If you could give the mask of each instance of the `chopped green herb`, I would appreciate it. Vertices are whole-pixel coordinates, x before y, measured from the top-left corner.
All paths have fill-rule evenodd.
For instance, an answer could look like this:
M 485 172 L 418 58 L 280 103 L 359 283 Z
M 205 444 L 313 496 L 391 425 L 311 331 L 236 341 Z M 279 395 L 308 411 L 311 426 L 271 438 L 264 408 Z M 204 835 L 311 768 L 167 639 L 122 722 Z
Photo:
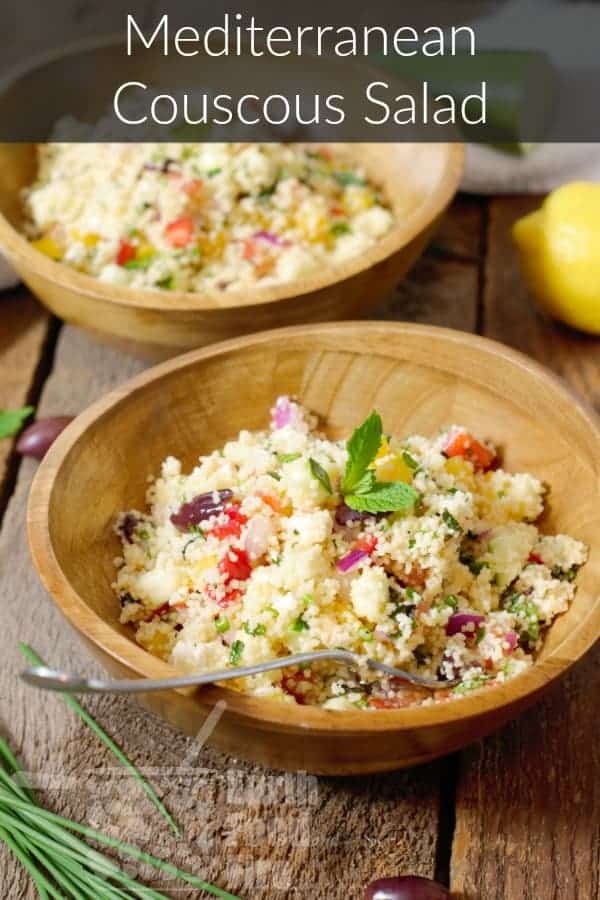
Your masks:
M 277 481 L 281 481 L 281 475 L 278 473 L 274 471 L 268 471 L 267 474 L 275 480 Z
M 473 575 L 478 576 L 483 569 L 484 568 L 489 568 L 489 563 L 482 560 L 475 560 L 473 556 L 469 554 L 461 554 L 459 558 L 461 563 L 466 566 L 467 566 Z
M 12 437 L 20 431 L 24 423 L 34 410 L 34 406 L 26 406 L 19 409 L 11 410 L 0 410 L 0 438 Z
M 360 709 L 364 709 L 368 708 L 368 702 L 365 697 L 361 697 L 361 698 L 355 701 L 354 701 L 353 705 L 358 708 Z
M 351 233 L 351 229 L 348 223 L 344 222 L 336 222 L 331 226 L 330 231 L 331 234 L 336 237 Z
M 304 631 L 309 630 L 310 626 L 300 615 L 290 626 L 291 630 L 298 633 Z
M 480 644 L 483 639 L 485 635 L 486 631 L 485 627 L 483 626 L 479 626 L 476 631 L 475 634 L 475 640 L 476 644 Z
M 301 453 L 277 453 L 276 455 L 279 462 L 283 464 L 293 462 L 301 457 Z
M 463 530 L 462 527 L 453 515 L 446 509 L 444 509 L 442 515 L 442 519 L 444 523 L 449 528 L 454 531 L 461 534 Z
M 239 640 L 234 641 L 231 647 L 229 659 L 231 666 L 237 666 L 240 662 L 243 652 L 245 646 L 243 641 Z
M 453 694 L 459 694 L 457 695 L 465 694 L 484 685 L 488 679 L 488 677 L 482 674 L 469 679 L 468 681 L 458 685 L 452 690 Z
M 346 171 L 333 172 L 333 176 L 340 185 L 344 187 L 353 185 L 358 186 L 366 186 L 366 180 L 352 172 Z
M 215 623 L 215 628 L 218 634 L 222 634 L 228 631 L 231 627 L 230 622 L 227 616 L 216 618 Z
M 359 637 L 365 642 L 372 642 L 374 638 L 372 629 L 365 627 L 361 627 L 359 630 Z
M 375 513 L 380 512 L 387 512 L 413 509 L 419 495 L 412 486 L 402 482 L 376 482 L 370 492 L 363 494 L 352 494 L 345 497 L 346 504 L 355 510 Z
M 221 173 L 223 168 L 219 167 L 215 167 L 210 169 L 206 172 L 207 176 L 207 177 L 211 178 Z
M 321 484 L 328 494 L 334 494 L 329 475 L 325 469 L 314 459 L 311 457 L 309 460 L 309 465 L 311 473 Z
M 278 618 L 279 616 L 279 612 L 271 605 L 270 605 L 266 607 L 266 611 L 270 613 L 274 618 Z
M 150 265 L 152 261 L 152 256 L 148 256 L 138 259 L 132 259 L 128 261 L 124 264 L 124 268 L 131 270 L 142 270 L 147 269 Z
M 171 274 L 159 280 L 155 284 L 155 286 L 166 290 L 173 290 L 175 283 L 173 274 Z
M 571 582 L 576 578 L 578 571 L 579 566 L 575 565 L 568 570 L 564 570 L 559 566 L 554 566 L 551 571 L 552 577 L 556 579 L 565 580 Z
M 531 642 L 536 643 L 540 635 L 540 615 L 538 606 L 522 594 L 517 593 L 509 596 L 503 602 L 504 609 L 514 614 L 522 627 L 520 633 L 520 637 L 528 643 Z
M 260 623 L 251 628 L 250 624 L 246 621 L 243 626 L 244 630 L 248 635 L 253 636 L 262 636 L 266 634 L 266 629 L 265 625 Z
M 453 612 L 457 610 L 459 606 L 459 599 L 456 595 L 450 594 L 444 599 L 444 604 L 452 608 Z
M 419 466 L 418 462 L 412 456 L 408 451 L 402 451 L 402 458 L 405 464 L 410 468 L 414 470 L 417 470 Z
M 369 466 L 373 461 L 379 450 L 381 443 L 383 428 L 380 415 L 374 411 L 352 434 L 346 445 L 348 456 L 342 487 L 343 493 L 348 494 L 353 493 L 356 487 L 364 476 Z

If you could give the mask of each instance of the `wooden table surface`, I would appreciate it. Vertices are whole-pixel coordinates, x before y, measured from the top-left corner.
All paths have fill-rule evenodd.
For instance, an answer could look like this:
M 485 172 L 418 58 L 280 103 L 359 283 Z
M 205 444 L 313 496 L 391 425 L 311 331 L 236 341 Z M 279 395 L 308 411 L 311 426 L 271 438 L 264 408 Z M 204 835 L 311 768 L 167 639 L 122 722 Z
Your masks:
M 44 695 L 22 685 L 15 676 L 21 664 L 16 642 L 28 641 L 52 664 L 90 672 L 92 664 L 43 591 L 29 559 L 24 526 L 25 505 L 35 463 L 17 460 L 6 440 L 0 444 L 0 591 L 4 612 L 0 641 L 0 728 L 43 786 L 45 801 L 56 810 L 137 843 L 217 883 L 246 900 L 361 900 L 364 886 L 371 878 L 402 872 L 437 876 L 465 900 L 596 900 L 600 894 L 600 720 L 594 707 L 600 686 L 600 648 L 590 654 L 547 698 L 499 733 L 448 758 L 414 770 L 374 777 L 334 779 L 272 773 L 224 756 L 180 736 L 126 699 L 106 697 L 87 700 L 86 705 L 140 767 L 145 767 L 184 830 L 185 838 L 175 841 L 140 792 L 57 696 Z M 509 233 L 512 220 L 536 204 L 531 198 L 461 198 L 456 201 L 429 251 L 380 312 L 381 317 L 439 324 L 481 333 L 521 349 L 556 371 L 587 401 L 600 408 L 600 343 L 550 323 L 535 312 L 518 273 Z M 0 409 L 36 404 L 40 415 L 74 413 L 142 368 L 142 363 L 96 343 L 73 328 L 51 320 L 23 288 L 0 296 Z M 0 855 L 2 895 L 14 900 L 35 895 L 10 856 Z M 200 897 L 197 891 L 177 890 L 172 897 Z M 155 882 L 168 895 L 169 883 Z

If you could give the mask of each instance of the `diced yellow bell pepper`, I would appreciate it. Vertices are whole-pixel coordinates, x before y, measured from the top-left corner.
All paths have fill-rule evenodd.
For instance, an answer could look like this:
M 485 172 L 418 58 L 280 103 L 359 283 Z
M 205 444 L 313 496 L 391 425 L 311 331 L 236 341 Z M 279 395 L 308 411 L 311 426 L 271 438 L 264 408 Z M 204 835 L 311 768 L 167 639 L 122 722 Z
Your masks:
M 413 471 L 407 464 L 402 457 L 396 454 L 390 454 L 381 458 L 376 458 L 375 463 L 375 472 L 378 481 L 385 482 L 400 481 L 408 484 L 412 482 L 413 478 Z
M 63 249 L 58 244 L 55 240 L 49 237 L 44 237 L 39 239 L 32 241 L 32 246 L 37 250 L 43 254 L 54 260 L 59 261 L 63 259 L 64 253 Z

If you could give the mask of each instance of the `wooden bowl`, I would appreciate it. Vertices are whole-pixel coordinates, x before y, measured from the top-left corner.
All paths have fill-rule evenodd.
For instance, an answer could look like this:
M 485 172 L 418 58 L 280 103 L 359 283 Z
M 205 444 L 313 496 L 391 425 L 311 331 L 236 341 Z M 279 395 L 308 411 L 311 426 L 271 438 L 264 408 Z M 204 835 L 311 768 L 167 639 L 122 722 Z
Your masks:
M 332 774 L 371 772 L 415 765 L 469 744 L 516 715 L 589 649 L 600 633 L 599 579 L 600 575 L 600 432 L 598 422 L 578 405 L 559 380 L 522 355 L 486 339 L 444 329 L 403 324 L 355 322 L 291 328 L 240 338 L 180 357 L 143 373 L 80 415 L 57 440 L 40 467 L 31 492 L 28 521 L 33 560 L 50 595 L 96 657 L 116 676 L 168 677 L 175 670 L 137 646 L 130 630 L 118 623 L 119 604 L 111 588 L 119 542 L 112 531 L 117 511 L 143 507 L 148 475 L 157 473 L 164 456 L 175 454 L 189 471 L 199 455 L 217 448 L 244 428 L 265 427 L 274 398 L 282 392 L 297 395 L 322 417 L 332 438 L 346 436 L 375 407 L 381 412 L 387 429 L 398 434 L 416 431 L 429 435 L 452 423 L 461 423 L 499 444 L 508 470 L 532 472 L 552 486 L 544 529 L 568 533 L 591 546 L 590 559 L 578 576 L 578 590 L 571 608 L 552 625 L 537 664 L 509 682 L 446 703 L 393 711 L 343 712 L 284 704 L 215 687 L 146 695 L 142 703 L 190 735 L 196 734 L 213 704 L 224 699 L 227 708 L 210 739 L 228 752 L 280 768 Z
M 391 202 L 398 222 L 391 232 L 365 253 L 344 263 L 317 270 L 314 274 L 274 287 L 257 286 L 233 292 L 207 290 L 200 293 L 142 290 L 108 284 L 54 261 L 34 249 L 21 232 L 22 220 L 21 190 L 35 178 L 36 156 L 34 144 L 0 144 L 0 246 L 28 286 L 56 315 L 145 358 L 162 359 L 191 348 L 260 329 L 309 322 L 319 322 L 366 315 L 394 288 L 421 254 L 458 187 L 463 170 L 463 149 L 461 144 L 404 144 L 353 144 L 350 153 L 384 189 Z

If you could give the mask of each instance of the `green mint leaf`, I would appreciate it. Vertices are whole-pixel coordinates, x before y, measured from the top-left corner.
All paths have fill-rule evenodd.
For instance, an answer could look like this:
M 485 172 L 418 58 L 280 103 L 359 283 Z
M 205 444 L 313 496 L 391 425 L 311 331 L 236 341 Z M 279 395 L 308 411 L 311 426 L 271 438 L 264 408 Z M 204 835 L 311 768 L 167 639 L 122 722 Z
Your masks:
M 333 490 L 329 476 L 326 470 L 313 458 L 309 458 L 309 465 L 311 473 L 321 484 L 329 494 L 333 494 Z
M 293 462 L 301 457 L 301 453 L 277 453 L 276 455 L 279 462 L 283 464 Z
M 12 437 L 20 431 L 24 423 L 34 410 L 33 406 L 26 406 L 19 409 L 11 410 L 0 410 L 0 438 Z
M 390 482 L 386 483 L 376 482 L 369 494 L 350 494 L 345 496 L 345 501 L 353 510 L 376 513 L 406 510 L 413 508 L 418 498 L 418 493 L 413 487 L 403 482 Z
M 361 426 L 354 431 L 347 443 L 348 457 L 342 487 L 343 494 L 353 494 L 357 486 L 361 481 L 380 448 L 383 430 L 381 416 L 374 410 Z
M 373 470 L 367 470 L 364 474 L 362 478 L 358 481 L 353 490 L 352 493 L 358 495 L 364 495 L 372 492 L 376 484 L 376 477 Z

